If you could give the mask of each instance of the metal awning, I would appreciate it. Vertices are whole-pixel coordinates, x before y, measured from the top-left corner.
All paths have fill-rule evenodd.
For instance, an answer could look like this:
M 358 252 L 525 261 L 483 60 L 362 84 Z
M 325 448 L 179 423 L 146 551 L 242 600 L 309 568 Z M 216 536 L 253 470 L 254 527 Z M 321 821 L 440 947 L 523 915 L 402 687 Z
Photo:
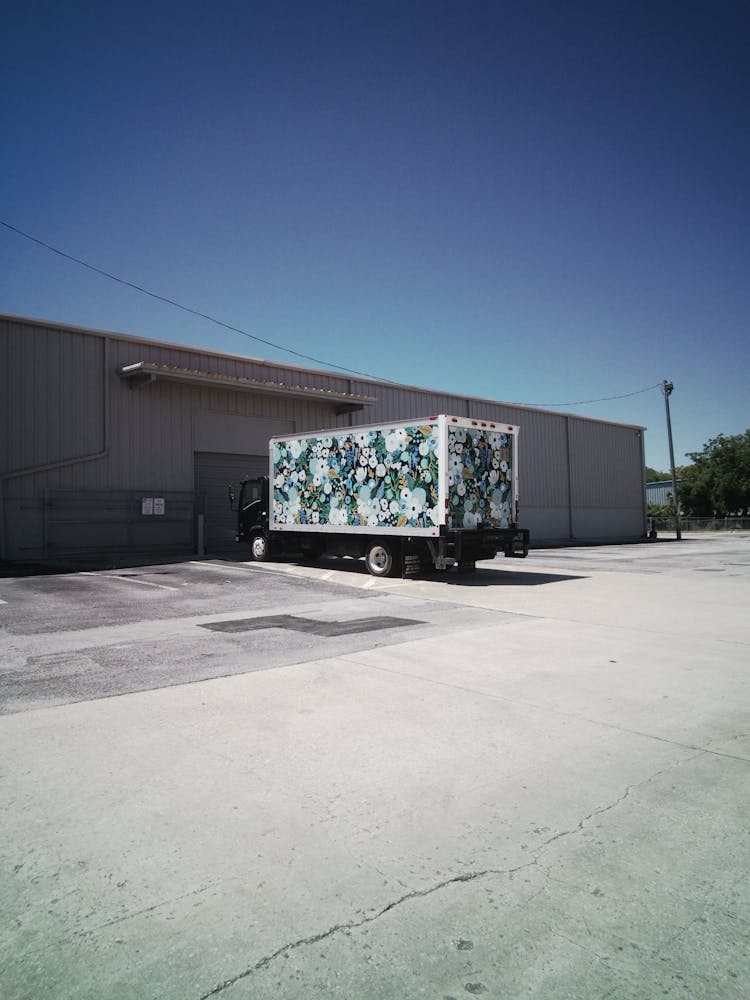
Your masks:
M 337 414 L 358 411 L 377 402 L 376 397 L 338 390 L 298 385 L 213 372 L 200 371 L 151 362 L 140 362 L 122 367 L 119 376 L 128 381 L 132 389 L 140 388 L 159 380 L 166 380 L 238 391 L 247 391 L 290 398 L 303 398 L 310 401 L 334 404 Z

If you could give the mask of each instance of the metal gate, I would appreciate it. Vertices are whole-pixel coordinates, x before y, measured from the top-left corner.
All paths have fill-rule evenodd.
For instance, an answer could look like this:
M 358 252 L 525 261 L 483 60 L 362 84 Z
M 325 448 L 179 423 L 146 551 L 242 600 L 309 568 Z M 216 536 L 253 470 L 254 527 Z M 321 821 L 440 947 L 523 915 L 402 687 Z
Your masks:
M 46 489 L 44 495 L 43 555 L 45 559 L 66 558 L 97 558 L 101 556 L 142 555 L 187 555 L 196 553 L 198 515 L 204 513 L 203 498 L 189 491 L 132 490 L 78 491 Z

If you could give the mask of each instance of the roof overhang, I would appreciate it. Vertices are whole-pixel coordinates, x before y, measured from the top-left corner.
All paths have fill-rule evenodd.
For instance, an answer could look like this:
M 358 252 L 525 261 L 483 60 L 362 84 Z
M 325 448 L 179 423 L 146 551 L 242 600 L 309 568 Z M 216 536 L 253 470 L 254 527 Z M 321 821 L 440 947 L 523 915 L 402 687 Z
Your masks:
M 359 411 L 377 402 L 376 397 L 338 390 L 296 385 L 285 383 L 183 368 L 152 362 L 140 362 L 122 367 L 119 373 L 120 377 L 128 381 L 131 389 L 141 388 L 158 380 L 174 381 L 189 384 L 291 398 L 303 398 L 310 401 L 333 405 L 337 414 Z

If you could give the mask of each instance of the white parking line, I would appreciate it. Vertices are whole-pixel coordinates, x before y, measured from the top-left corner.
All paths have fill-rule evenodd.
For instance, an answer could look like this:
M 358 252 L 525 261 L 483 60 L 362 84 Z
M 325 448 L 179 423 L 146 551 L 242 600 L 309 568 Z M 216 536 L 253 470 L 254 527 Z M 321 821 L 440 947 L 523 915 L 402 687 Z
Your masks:
M 207 560 L 190 561 L 190 565 L 226 572 L 251 573 L 261 568 L 299 579 L 310 579 L 323 582 L 330 581 L 357 589 L 393 590 L 403 587 L 409 587 L 412 581 L 395 578 L 377 578 L 344 568 L 327 568 L 312 566 L 302 566 L 296 563 L 263 562 L 231 563 L 214 563 Z
M 79 575 L 87 575 L 106 578 L 112 580 L 129 583 L 133 583 L 146 586 L 173 591 L 179 590 L 180 588 L 143 580 L 129 576 L 120 576 L 103 573 L 89 572 L 83 572 Z
M 188 565 L 218 570 L 226 572 L 237 571 L 246 572 L 258 564 L 253 563 L 236 563 L 232 562 L 222 563 L 216 563 L 206 560 L 191 560 Z

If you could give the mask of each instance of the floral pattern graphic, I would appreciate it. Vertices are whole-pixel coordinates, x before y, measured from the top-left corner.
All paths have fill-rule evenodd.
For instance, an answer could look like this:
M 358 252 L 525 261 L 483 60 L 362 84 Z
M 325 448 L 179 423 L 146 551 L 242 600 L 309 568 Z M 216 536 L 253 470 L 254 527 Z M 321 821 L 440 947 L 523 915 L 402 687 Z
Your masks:
M 510 528 L 513 519 L 512 434 L 489 429 L 448 424 L 444 445 L 447 453 L 442 469 L 440 465 L 440 437 L 445 417 L 409 425 L 381 428 L 348 429 L 327 434 L 275 440 L 272 444 L 272 523 L 277 526 L 306 526 L 435 529 L 445 522 L 449 528 L 475 529 L 480 526 Z M 447 510 L 441 510 L 441 496 L 447 497 Z
M 512 519 L 512 480 L 510 439 L 508 434 L 490 430 L 456 427 L 450 427 L 448 435 L 448 467 L 449 527 L 471 529 L 483 524 L 504 528 L 510 527 Z
M 414 426 L 403 426 L 386 429 L 351 430 L 325 436 L 278 440 L 273 442 L 273 522 L 280 525 L 308 525 L 430 528 L 439 523 L 438 490 L 438 423 L 427 423 Z

